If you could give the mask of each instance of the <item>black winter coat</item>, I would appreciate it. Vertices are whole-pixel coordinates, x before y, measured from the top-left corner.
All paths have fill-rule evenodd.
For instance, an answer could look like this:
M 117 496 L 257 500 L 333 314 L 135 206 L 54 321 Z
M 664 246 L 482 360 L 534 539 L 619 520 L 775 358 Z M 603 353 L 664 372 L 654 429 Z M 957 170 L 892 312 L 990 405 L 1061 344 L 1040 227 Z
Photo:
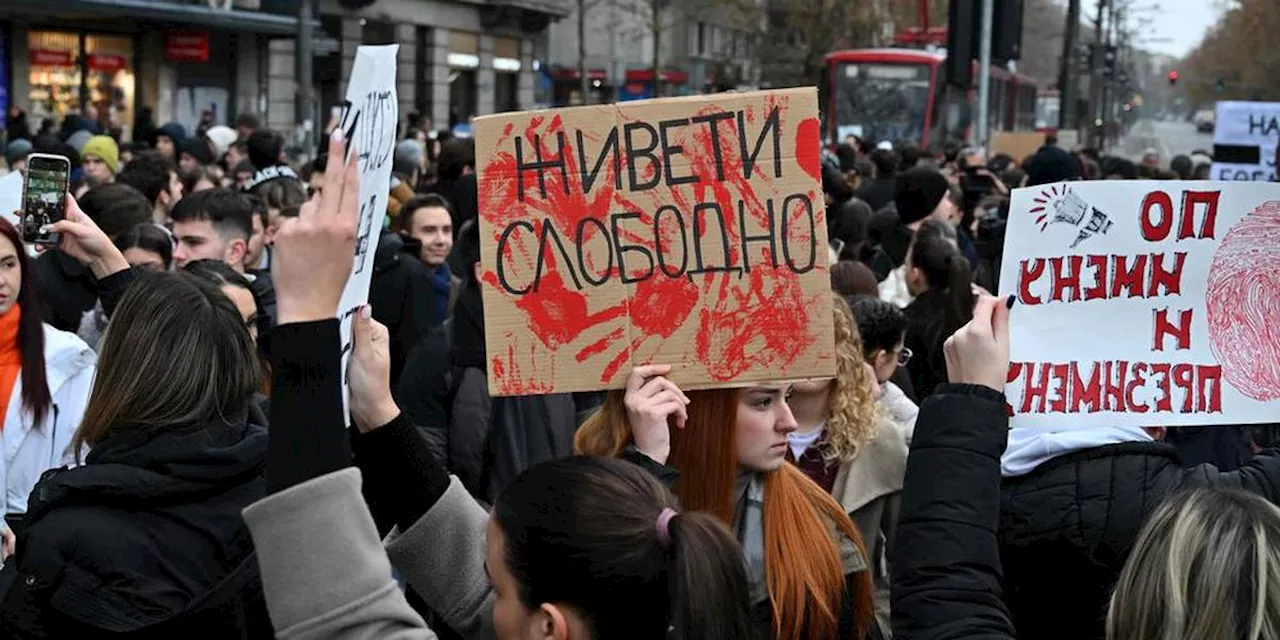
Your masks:
M 486 369 L 461 361 L 454 346 L 456 317 L 433 331 L 409 356 L 395 393 L 398 405 L 419 429 L 436 460 L 457 477 L 477 500 L 491 504 L 508 482 L 521 472 L 537 463 L 572 455 L 572 442 L 580 417 L 573 394 L 555 394 L 491 398 L 489 394 Z
M 84 314 L 97 304 L 99 295 L 99 284 L 88 268 L 83 266 L 68 254 L 56 249 L 40 255 L 33 263 L 32 270 L 35 283 L 40 292 L 41 317 L 45 322 L 58 329 L 74 333 L 78 331 Z
M 1111 592 L 1144 521 L 1165 498 L 1177 490 L 1204 487 L 1240 489 L 1256 493 L 1274 503 L 1280 500 L 1280 451 L 1267 450 L 1236 471 L 1222 472 L 1207 464 L 1184 470 L 1174 446 L 1160 442 L 1134 442 L 1095 447 L 1050 460 L 1025 476 L 1003 479 L 999 546 L 1005 570 L 1006 599 L 1021 638 L 1087 640 L 1105 637 L 1104 623 Z
M 370 284 L 369 299 L 373 318 L 387 327 L 390 339 L 391 379 L 392 389 L 397 384 L 410 352 L 429 333 L 430 329 L 443 321 L 437 311 L 437 295 L 432 285 L 430 269 L 417 258 L 418 245 L 415 240 L 408 244 L 399 234 L 384 230 L 380 235 L 374 258 L 374 269 Z
M 895 544 L 890 563 L 892 574 L 892 623 L 894 640 L 1010 640 L 1016 636 L 1001 594 L 1002 569 L 996 530 L 999 517 L 1000 458 L 1006 446 L 1008 421 L 1004 411 L 1004 395 L 989 388 L 972 385 L 942 384 L 920 407 L 906 471 Z M 1044 573 L 1042 580 L 1055 580 L 1054 574 Z M 1059 624 L 1065 616 L 1058 613 L 1052 620 Z
M 147 432 L 129 430 L 110 436 L 87 454 L 84 466 L 47 472 L 33 490 L 24 535 L 18 539 L 17 552 L 4 571 L 17 573 L 0 609 L 0 638 L 273 638 L 250 536 L 240 511 L 265 496 L 264 471 L 267 447 L 265 419 L 251 406 L 249 421 L 242 416 L 230 423 Z

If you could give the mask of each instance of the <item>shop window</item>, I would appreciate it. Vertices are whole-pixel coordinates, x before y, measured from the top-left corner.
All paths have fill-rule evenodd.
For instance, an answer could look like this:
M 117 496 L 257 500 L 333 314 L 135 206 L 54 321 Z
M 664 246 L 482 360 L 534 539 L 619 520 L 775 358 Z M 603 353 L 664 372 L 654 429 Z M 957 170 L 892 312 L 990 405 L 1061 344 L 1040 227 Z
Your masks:
M 414 91 L 415 95 L 414 104 L 420 113 L 429 117 L 432 112 L 432 87 L 434 79 L 433 66 L 433 32 L 430 27 L 418 26 L 415 30 L 415 68 Z
M 362 20 L 361 37 L 362 44 L 371 45 L 380 45 L 393 44 L 397 42 L 395 30 L 395 26 L 391 23 L 371 20 Z
M 31 115 L 35 122 L 48 118 L 59 124 L 70 114 L 80 114 L 95 120 L 108 132 L 114 131 L 127 140 L 133 126 L 136 79 L 132 67 L 134 55 L 134 40 L 128 36 L 121 36 L 50 31 L 33 31 L 28 35 L 30 68 L 29 74 Z
M 58 125 L 68 114 L 79 113 L 81 96 L 80 35 L 75 33 L 34 31 L 29 34 L 30 86 L 29 102 L 31 122 L 34 126 L 46 118 L 53 119 Z
M 519 74 L 513 73 L 497 72 L 495 76 L 495 108 L 496 112 L 514 111 L 519 110 L 518 95 L 518 84 Z
M 477 74 L 476 70 L 479 66 L 479 36 L 475 33 L 456 31 L 451 31 L 449 39 L 449 51 L 446 62 L 450 68 L 450 78 L 449 126 L 467 125 L 477 111 Z
M 126 36 L 98 35 L 90 34 L 85 37 L 85 77 L 86 101 L 95 107 L 99 120 L 107 130 L 119 129 L 123 132 L 132 129 L 136 81 L 132 67 L 133 53 L 133 38 Z
M 449 124 L 451 128 L 461 124 L 468 124 L 471 118 L 476 115 L 477 95 L 476 71 L 465 69 L 450 69 L 450 97 Z

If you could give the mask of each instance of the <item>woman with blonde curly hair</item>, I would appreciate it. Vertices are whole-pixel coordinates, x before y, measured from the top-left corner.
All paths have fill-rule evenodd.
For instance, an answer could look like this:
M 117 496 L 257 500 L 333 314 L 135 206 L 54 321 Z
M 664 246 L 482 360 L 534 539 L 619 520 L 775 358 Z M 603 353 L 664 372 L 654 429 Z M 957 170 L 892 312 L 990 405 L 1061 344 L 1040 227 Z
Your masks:
M 797 429 L 788 435 L 787 458 L 838 501 L 860 531 L 872 565 L 877 618 L 888 627 L 889 579 L 885 561 L 891 548 L 904 476 L 908 449 L 902 429 L 875 400 L 876 379 L 863 357 L 863 345 L 851 309 L 843 298 L 833 294 L 833 302 L 837 374 L 834 379 L 796 383 L 787 402 L 797 422 Z

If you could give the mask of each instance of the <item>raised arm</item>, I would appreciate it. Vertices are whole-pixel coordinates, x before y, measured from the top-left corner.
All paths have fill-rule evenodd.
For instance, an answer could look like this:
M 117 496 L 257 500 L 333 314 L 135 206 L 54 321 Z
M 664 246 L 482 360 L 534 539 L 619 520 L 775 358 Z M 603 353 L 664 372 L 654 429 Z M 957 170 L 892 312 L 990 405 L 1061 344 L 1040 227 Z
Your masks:
M 328 172 L 322 198 L 305 206 L 299 218 L 286 221 L 277 234 L 273 269 L 280 323 L 274 332 L 272 350 L 273 378 L 270 437 L 265 478 L 272 494 L 243 511 L 255 544 L 268 607 L 278 637 L 310 639 L 385 638 L 396 640 L 434 640 L 436 636 L 407 602 L 394 580 L 372 519 L 360 493 L 360 474 L 351 468 L 341 397 L 342 378 L 339 322 L 335 315 L 352 265 L 358 209 L 359 182 L 354 153 L 342 172 L 345 149 L 340 132 L 330 139 Z M 357 326 L 367 343 L 375 329 L 364 312 Z

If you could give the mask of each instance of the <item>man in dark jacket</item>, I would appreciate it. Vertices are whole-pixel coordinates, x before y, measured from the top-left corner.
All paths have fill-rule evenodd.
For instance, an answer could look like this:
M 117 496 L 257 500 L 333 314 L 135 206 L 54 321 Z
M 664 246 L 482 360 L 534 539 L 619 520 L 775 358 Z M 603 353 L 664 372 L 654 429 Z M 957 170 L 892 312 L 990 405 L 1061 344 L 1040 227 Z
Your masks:
M 871 153 L 870 160 L 875 168 L 875 177 L 863 183 L 855 192 L 854 196 L 866 202 L 873 211 L 878 211 L 894 202 L 895 186 L 895 178 L 900 160 L 896 153 L 891 150 L 883 149 L 877 149 Z
M 76 332 L 85 313 L 94 308 L 99 296 L 98 283 L 90 271 L 76 260 L 57 248 L 45 253 L 34 261 L 33 274 L 40 293 L 41 311 L 44 321 L 60 330 Z M 131 187 L 121 184 L 107 184 L 88 190 L 79 201 L 80 208 L 113 240 L 134 227 L 150 220 L 152 207 L 143 196 Z
M 390 338 L 391 384 L 395 388 L 410 353 L 435 325 L 443 320 L 437 317 L 437 295 L 433 287 L 429 270 L 418 258 L 420 244 L 412 238 L 405 238 L 390 230 L 382 230 L 375 253 L 369 296 L 373 318 L 388 328 Z
M 534 464 L 572 454 L 572 439 L 578 423 L 574 396 L 565 394 L 491 398 L 488 392 L 483 306 L 476 271 L 479 261 L 479 229 L 474 223 L 465 227 L 459 237 L 459 255 L 469 267 L 465 270 L 454 316 L 411 353 L 396 390 L 397 403 L 421 431 L 437 460 L 459 478 L 476 499 L 491 503 L 513 477 Z
M 1009 432 L 1008 448 L 1002 459 L 1002 500 L 999 533 L 1007 601 L 1021 638 L 1087 640 L 1105 637 L 1104 623 L 1111 591 L 1146 518 L 1170 494 L 1183 489 L 1202 487 L 1236 488 L 1256 493 L 1273 502 L 1280 501 L 1280 453 L 1266 450 L 1237 471 L 1223 472 L 1208 464 L 1184 470 L 1174 446 L 1157 440 L 1163 436 L 1163 428 L 1103 427 L 1081 431 L 1049 432 L 1015 429 Z

